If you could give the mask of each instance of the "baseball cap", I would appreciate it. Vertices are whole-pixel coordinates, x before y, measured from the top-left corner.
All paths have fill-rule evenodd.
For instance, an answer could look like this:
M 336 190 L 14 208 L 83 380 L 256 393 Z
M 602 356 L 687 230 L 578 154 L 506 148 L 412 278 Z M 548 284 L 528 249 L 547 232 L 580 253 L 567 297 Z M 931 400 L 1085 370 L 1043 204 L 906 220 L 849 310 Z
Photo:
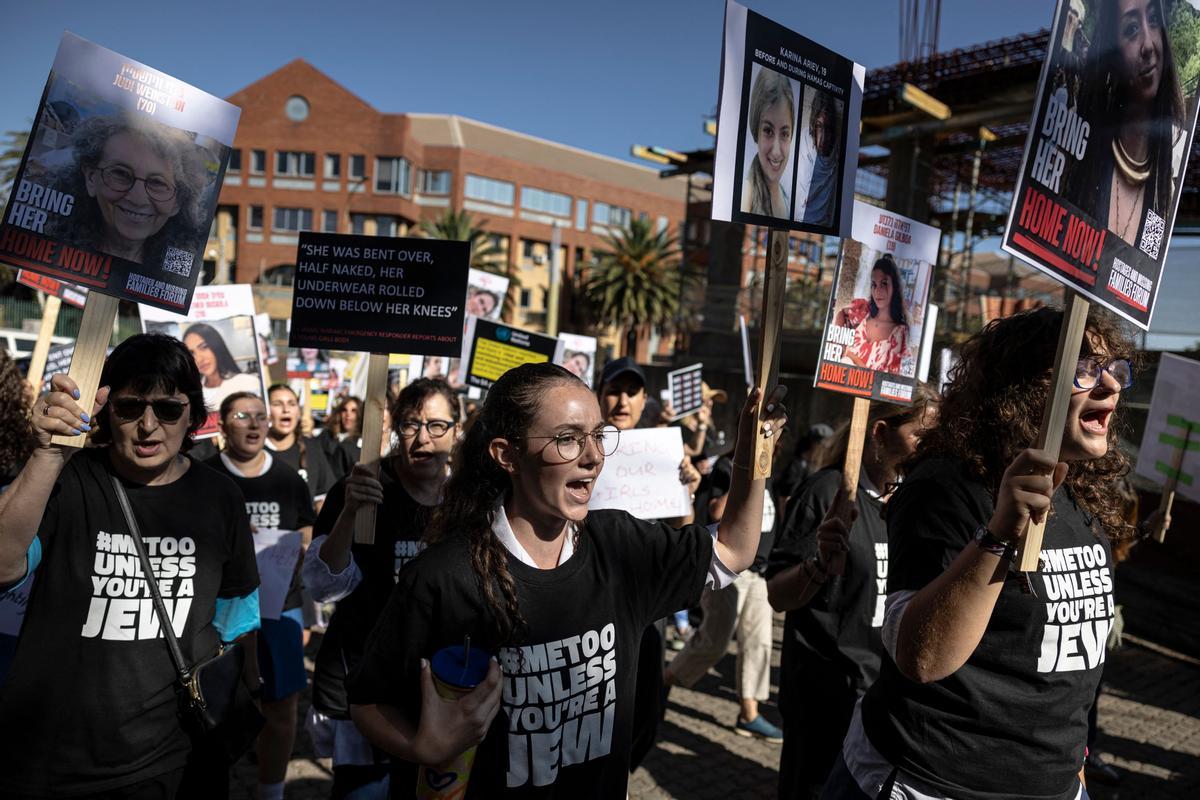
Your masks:
M 646 377 L 641 367 L 636 363 L 632 357 L 626 356 L 608 362 L 603 369 L 600 384 L 601 388 L 605 384 L 613 380 L 620 375 L 627 372 L 632 373 L 637 376 L 642 385 L 646 386 Z

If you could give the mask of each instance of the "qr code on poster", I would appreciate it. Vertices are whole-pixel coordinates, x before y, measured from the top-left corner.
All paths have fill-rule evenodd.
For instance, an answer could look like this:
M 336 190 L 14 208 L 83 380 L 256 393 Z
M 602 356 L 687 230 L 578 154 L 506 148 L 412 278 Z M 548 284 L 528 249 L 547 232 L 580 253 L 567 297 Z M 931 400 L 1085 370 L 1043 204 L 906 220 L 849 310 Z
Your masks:
M 1148 209 L 1142 237 L 1140 243 L 1140 249 L 1153 259 L 1157 261 L 1165 229 L 1165 220 L 1153 211 Z
M 172 246 L 167 246 L 162 265 L 163 270 L 189 279 L 191 273 L 195 254 Z

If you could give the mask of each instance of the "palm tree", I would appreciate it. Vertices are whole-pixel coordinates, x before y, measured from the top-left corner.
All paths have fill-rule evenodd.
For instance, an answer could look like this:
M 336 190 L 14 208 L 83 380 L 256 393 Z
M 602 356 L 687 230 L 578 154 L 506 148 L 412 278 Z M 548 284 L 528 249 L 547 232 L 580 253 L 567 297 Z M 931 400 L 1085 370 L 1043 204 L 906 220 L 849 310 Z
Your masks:
M 680 299 L 683 288 L 693 277 L 681 267 L 676 239 L 666 229 L 656 232 L 650 220 L 633 219 L 627 227 L 610 233 L 607 238 L 609 250 L 596 252 L 595 264 L 585 282 L 584 295 L 598 324 L 615 326 L 625 333 L 624 355 L 635 355 L 637 338 L 653 331 L 670 331 L 679 323 Z
M 502 313 L 506 320 L 511 315 L 514 293 L 521 285 L 519 278 L 509 272 L 507 260 L 499 257 L 505 256 L 504 252 L 485 229 L 486 219 L 480 220 L 478 224 L 469 212 L 447 209 L 442 216 L 432 220 L 422 220 L 417 232 L 426 238 L 446 240 L 467 241 L 470 246 L 469 267 L 509 278 L 509 291 L 503 300 Z

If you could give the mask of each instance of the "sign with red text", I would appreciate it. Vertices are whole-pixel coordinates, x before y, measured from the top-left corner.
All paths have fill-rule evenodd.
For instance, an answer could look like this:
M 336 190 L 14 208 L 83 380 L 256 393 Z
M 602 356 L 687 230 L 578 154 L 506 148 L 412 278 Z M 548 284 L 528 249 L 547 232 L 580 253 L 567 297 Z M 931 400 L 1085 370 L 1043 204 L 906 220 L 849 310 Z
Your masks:
M 186 312 L 202 269 L 203 254 L 240 112 L 239 108 L 141 63 L 66 32 L 61 41 L 0 227 L 0 261 L 117 297 L 177 312 Z
M 671 427 L 622 430 L 617 451 L 606 458 L 602 471 L 595 481 L 589 503 L 589 510 L 621 509 L 640 519 L 666 519 L 684 516 L 692 511 L 688 488 L 680 480 L 680 466 L 684 458 L 684 453 L 680 427 Z
M 17 282 L 34 289 L 44 292 L 48 295 L 57 297 L 61 300 L 79 308 L 83 307 L 86 301 L 88 289 L 31 271 L 19 270 L 16 277 Z
M 469 263 L 469 246 L 466 242 L 420 238 L 392 238 L 304 231 L 300 233 L 288 346 L 297 348 L 386 353 L 398 352 L 431 356 L 456 356 L 461 350 Z
M 908 404 L 912 399 L 926 323 L 932 272 L 939 251 L 939 230 L 880 208 L 856 201 L 851 238 L 844 238 L 815 377 L 817 387 L 877 400 Z
M 1003 249 L 1148 331 L 1185 176 L 1197 113 L 1197 71 L 1200 49 L 1193 32 L 1200 24 L 1200 11 L 1191 3 L 1164 4 L 1151 0 L 1122 15 L 1120 4 L 1106 0 L 1059 0 L 1023 159 L 1003 241 Z M 1124 44 L 1129 25 L 1145 34 L 1134 48 Z

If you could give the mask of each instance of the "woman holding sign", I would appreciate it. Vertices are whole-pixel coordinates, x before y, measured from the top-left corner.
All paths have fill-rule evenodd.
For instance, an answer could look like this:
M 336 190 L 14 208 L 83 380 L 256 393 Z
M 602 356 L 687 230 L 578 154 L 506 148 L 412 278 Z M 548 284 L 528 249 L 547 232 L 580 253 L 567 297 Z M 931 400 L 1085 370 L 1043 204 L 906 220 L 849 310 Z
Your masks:
M 378 746 L 400 758 L 424 765 L 441 765 L 480 742 L 469 778 L 469 797 L 624 797 L 628 781 L 638 644 L 646 625 L 696 601 L 705 584 L 726 585 L 754 560 L 762 516 L 763 480 L 752 480 L 749 465 L 760 426 L 756 410 L 761 395 L 752 392 L 741 415 L 729 504 L 716 534 L 698 525 L 675 530 L 664 524 L 639 521 L 620 511 L 587 512 L 593 483 L 618 443 L 618 431 L 604 424 L 596 397 L 580 380 L 559 366 L 542 363 L 517 366 L 496 381 L 455 456 L 451 477 L 429 533 L 432 543 L 402 574 L 349 687 L 354 721 Z M 495 660 L 478 687 L 454 701 L 435 692 L 429 662 L 448 645 L 463 645 L 493 653 Z M 782 428 L 782 390 L 771 398 L 761 430 L 768 436 Z M 502 704 L 509 722 L 495 719 Z
M 780 675 L 780 708 L 784 721 L 784 743 L 780 758 L 779 796 L 786 799 L 817 797 L 839 752 L 855 703 L 879 675 L 884 595 L 879 584 L 887 578 L 887 533 L 882 514 L 888 493 L 900 478 L 903 463 L 913 454 L 920 434 L 935 423 L 937 396 L 927 384 L 918 383 L 911 406 L 874 402 L 869 413 L 855 502 L 850 505 L 841 489 L 850 430 L 848 422 L 819 449 L 817 470 L 805 483 L 788 509 L 768 565 L 767 596 L 776 611 L 786 612 Z
M 112 483 L 118 479 L 128 496 L 184 657 L 192 665 L 211 658 L 221 643 L 247 638 L 245 684 L 257 695 L 259 682 L 253 632 L 259 628 L 258 578 L 251 536 L 240 491 L 228 477 L 197 465 L 184 455 L 205 416 L 200 377 L 190 355 L 178 340 L 153 333 L 125 339 L 105 361 L 92 413 L 77 406 L 78 388 L 67 375 L 54 375 L 51 391 L 36 402 L 32 419 L 38 445 L 13 484 L 0 497 L 0 585 L 7 589 L 37 571 L 16 655 L 0 694 L 0 715 L 6 735 L 0 751 L 0 797 L 44 798 L 68 796 L 220 798 L 227 792 L 228 767 L 197 748 L 180 721 L 177 679 L 132 539 Z M 81 436 L 94 428 L 95 447 L 77 450 L 51 444 L 52 435 Z
M 296 732 L 298 695 L 307 685 L 303 648 L 303 624 L 299 575 L 300 557 L 311 536 L 315 515 L 309 489 L 299 474 L 265 449 L 269 419 L 264 402 L 256 393 L 244 392 L 228 395 L 219 408 L 220 425 L 226 448 L 204 464 L 231 477 L 241 490 L 252 531 L 258 539 L 282 532 L 299 532 L 300 540 L 287 575 L 282 577 L 289 586 L 286 596 L 280 594 L 273 609 L 265 606 L 267 595 L 264 588 L 261 627 L 258 639 L 258 658 L 263 679 L 262 710 L 267 722 L 257 741 L 259 800 L 279 800 L 283 795 L 284 782 Z M 260 573 L 264 587 L 271 583 L 266 573 Z
M 377 477 L 366 466 L 357 466 L 331 490 L 322 509 L 304 567 L 305 584 L 319 601 L 338 603 L 316 658 L 313 686 L 313 711 L 308 724 L 315 742 L 333 758 L 335 800 L 369 785 L 386 792 L 389 768 L 354 727 L 346 697 L 346 677 L 361 658 L 369 634 L 394 587 L 400 571 L 422 548 L 426 528 L 445 484 L 450 455 L 461 434 L 457 396 L 444 380 L 418 378 L 403 389 L 392 406 L 391 427 L 400 444 L 381 459 Z M 352 542 L 358 510 L 369 505 L 377 506 L 374 544 Z
M 1113 317 L 1093 311 L 1075 373 L 1058 462 L 1029 445 L 1035 440 L 1050 386 L 1062 311 L 1044 308 L 994 321 L 965 344 L 940 408 L 939 425 L 924 434 L 902 484 L 887 506 L 889 562 L 881 674 L 857 707 L 824 798 L 874 798 L 889 785 L 928 797 L 1039 799 L 1080 797 L 1088 714 L 1103 667 L 1105 643 L 1113 620 L 1111 541 L 1131 536 L 1116 485 L 1129 466 L 1116 444 L 1114 416 L 1121 391 L 1131 385 L 1134 347 Z M 1046 520 L 1038 572 L 1016 572 L 1014 555 L 1031 521 Z

